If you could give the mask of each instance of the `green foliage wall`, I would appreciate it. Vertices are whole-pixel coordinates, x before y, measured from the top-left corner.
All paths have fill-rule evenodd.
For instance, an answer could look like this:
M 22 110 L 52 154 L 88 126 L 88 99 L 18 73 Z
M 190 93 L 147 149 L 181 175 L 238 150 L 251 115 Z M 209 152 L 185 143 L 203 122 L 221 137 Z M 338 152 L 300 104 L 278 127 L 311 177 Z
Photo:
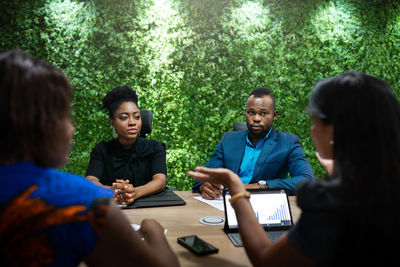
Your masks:
M 396 96 L 400 96 L 399 78 L 400 62 L 400 5 L 395 1 L 369 0 L 362 1 L 286 0 L 245 1 L 241 0 L 94 0 L 88 1 L 58 0 L 4 1 L 0 4 L 0 51 L 16 47 L 52 63 L 66 73 L 75 89 L 73 106 L 76 123 L 75 146 L 65 170 L 80 174 L 85 172 L 91 148 L 100 141 L 111 139 L 111 132 L 106 113 L 101 110 L 101 99 L 107 91 L 118 85 L 128 85 L 138 91 L 141 107 L 154 111 L 153 133 L 149 137 L 167 143 L 168 184 L 179 189 L 189 189 L 193 181 L 185 173 L 196 166 L 205 164 L 224 133 L 231 130 L 234 122 L 244 120 L 245 101 L 249 92 L 256 87 L 263 86 L 270 88 L 276 96 L 279 113 L 275 126 L 280 130 L 299 135 L 306 155 L 318 177 L 325 175 L 314 155 L 315 151 L 309 132 L 311 123 L 307 113 L 307 104 L 312 86 L 320 79 L 350 70 L 359 70 L 382 78 L 394 88 Z

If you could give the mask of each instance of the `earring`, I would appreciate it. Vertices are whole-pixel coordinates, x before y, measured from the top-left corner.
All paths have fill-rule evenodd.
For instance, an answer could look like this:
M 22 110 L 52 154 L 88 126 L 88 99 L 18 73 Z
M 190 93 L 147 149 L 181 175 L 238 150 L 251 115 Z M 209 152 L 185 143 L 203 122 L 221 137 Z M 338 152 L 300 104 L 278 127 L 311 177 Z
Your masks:
M 118 136 L 118 135 L 114 127 L 111 129 L 113 129 L 112 134 L 113 138 L 117 138 Z
M 330 145 L 334 145 L 334 141 L 332 140 L 330 140 L 329 143 Z

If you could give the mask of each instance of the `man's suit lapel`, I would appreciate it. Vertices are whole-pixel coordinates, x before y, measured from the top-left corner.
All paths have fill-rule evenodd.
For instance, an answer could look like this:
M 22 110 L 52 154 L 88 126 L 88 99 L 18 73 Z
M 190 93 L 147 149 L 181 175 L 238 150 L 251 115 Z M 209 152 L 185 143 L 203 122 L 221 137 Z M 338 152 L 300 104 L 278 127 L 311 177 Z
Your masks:
M 275 129 L 272 126 L 272 129 L 270 135 L 266 141 L 260 154 L 255 165 L 252 180 L 259 175 L 260 172 L 264 162 L 268 157 L 271 153 L 273 149 L 277 143 L 277 138 L 278 136 Z
M 239 140 L 233 142 L 231 148 L 232 148 L 231 152 L 233 153 L 231 155 L 232 161 L 231 160 L 232 168 L 231 170 L 238 174 L 240 170 L 240 167 L 244 153 L 244 151 L 246 144 L 246 137 L 248 133 L 248 131 L 243 131 L 243 133 L 240 138 Z

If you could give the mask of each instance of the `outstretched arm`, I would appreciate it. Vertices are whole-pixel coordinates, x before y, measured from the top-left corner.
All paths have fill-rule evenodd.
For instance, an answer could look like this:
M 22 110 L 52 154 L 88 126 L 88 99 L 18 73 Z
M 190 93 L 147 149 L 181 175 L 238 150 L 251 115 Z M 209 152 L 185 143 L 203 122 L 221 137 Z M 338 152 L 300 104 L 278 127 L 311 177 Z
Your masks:
M 132 229 L 128 221 L 118 207 L 112 202 L 109 207 L 102 232 L 93 251 L 84 261 L 89 266 L 180 266 L 177 258 L 170 247 L 165 237 L 163 228 L 160 224 L 153 220 L 143 220 L 141 227 L 141 231 L 145 240 L 141 240 L 140 234 Z
M 204 199 L 213 199 L 218 197 L 221 196 L 221 191 L 222 185 L 220 184 L 213 184 L 209 182 L 204 183 L 200 180 L 196 180 L 192 188 L 192 191 L 196 193 L 200 193 Z M 223 163 L 223 153 L 222 140 L 223 140 L 225 136 L 224 136 L 213 153 L 206 165 L 206 167 L 211 168 L 222 168 L 224 164 Z
M 235 210 L 236 216 L 238 221 L 240 234 L 247 254 L 250 260 L 254 266 L 263 266 L 267 265 L 274 266 L 278 265 L 287 266 L 308 266 L 315 265 L 311 260 L 303 255 L 294 247 L 288 241 L 286 235 L 282 236 L 277 242 L 272 243 L 258 222 L 250 203 L 247 198 L 238 198 L 232 205 Z M 193 171 L 187 173 L 192 177 L 199 180 L 222 184 L 228 187 L 232 196 L 245 191 L 245 186 L 237 175 L 228 169 L 210 169 L 203 167 L 198 167 Z

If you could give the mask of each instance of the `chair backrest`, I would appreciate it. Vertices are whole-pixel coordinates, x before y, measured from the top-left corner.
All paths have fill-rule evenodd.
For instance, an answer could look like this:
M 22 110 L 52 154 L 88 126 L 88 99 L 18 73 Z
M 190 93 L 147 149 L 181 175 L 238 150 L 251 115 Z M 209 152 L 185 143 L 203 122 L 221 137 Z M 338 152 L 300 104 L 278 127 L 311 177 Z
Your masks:
M 145 138 L 148 133 L 149 135 L 152 131 L 152 123 L 153 115 L 152 111 L 143 109 L 141 109 L 142 127 L 140 132 L 140 136 Z
M 239 131 L 248 130 L 246 122 L 235 122 L 233 126 L 233 131 Z
M 140 137 L 146 138 L 146 135 L 151 133 L 152 131 L 152 123 L 153 115 L 152 111 L 143 109 L 141 109 L 142 127 L 140 133 Z M 162 148 L 163 146 L 164 151 L 166 151 L 166 144 L 162 142 L 161 141 Z

